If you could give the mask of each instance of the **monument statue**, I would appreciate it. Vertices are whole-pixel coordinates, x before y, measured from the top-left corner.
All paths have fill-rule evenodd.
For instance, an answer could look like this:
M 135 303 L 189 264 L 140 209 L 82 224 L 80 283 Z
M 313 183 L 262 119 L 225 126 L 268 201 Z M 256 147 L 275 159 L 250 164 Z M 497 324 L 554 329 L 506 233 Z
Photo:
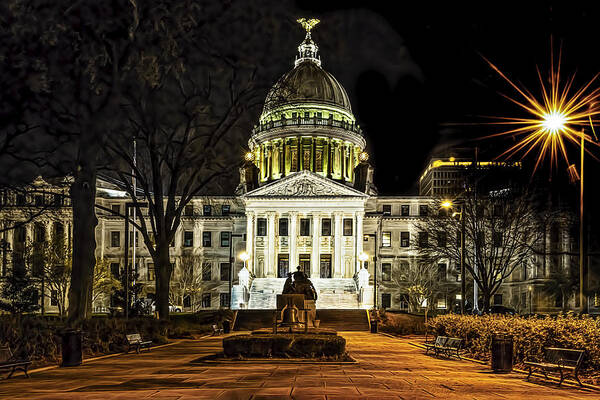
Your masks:
M 321 21 L 318 19 L 309 19 L 301 18 L 297 20 L 298 23 L 302 25 L 302 27 L 308 32 L 306 33 L 310 33 L 311 29 L 319 23 Z
M 293 293 L 298 294 L 303 294 L 306 300 L 317 300 L 317 293 L 313 284 L 303 271 L 302 271 L 298 265 L 297 270 L 293 275 L 294 283 L 293 281 L 294 289 Z
M 293 294 L 295 293 L 295 289 L 294 284 L 292 280 L 292 275 L 291 273 L 287 273 L 287 278 L 284 285 L 283 289 L 282 294 Z

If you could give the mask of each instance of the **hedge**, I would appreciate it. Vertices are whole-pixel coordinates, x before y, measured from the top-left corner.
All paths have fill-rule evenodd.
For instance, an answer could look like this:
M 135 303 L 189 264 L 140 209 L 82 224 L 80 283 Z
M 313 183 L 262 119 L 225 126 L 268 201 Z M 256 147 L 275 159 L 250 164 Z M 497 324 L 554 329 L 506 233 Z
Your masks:
M 257 358 L 278 357 L 318 358 L 323 357 L 337 359 L 345 357 L 346 352 L 345 350 L 346 340 L 342 337 L 335 335 L 293 334 L 248 334 L 228 337 L 223 340 L 223 346 L 224 354 L 229 357 L 259 357 Z
M 543 347 L 559 347 L 586 350 L 584 368 L 600 371 L 600 319 L 587 316 L 560 315 L 553 317 L 548 316 L 544 318 L 494 315 L 474 316 L 465 316 L 449 314 L 434 318 L 428 322 L 429 329 L 436 335 L 451 336 L 465 339 L 464 346 L 468 354 L 477 359 L 488 360 L 490 356 L 491 337 L 494 332 L 512 335 L 514 344 L 514 359 L 517 364 L 522 363 L 526 359 L 541 361 L 543 357 Z

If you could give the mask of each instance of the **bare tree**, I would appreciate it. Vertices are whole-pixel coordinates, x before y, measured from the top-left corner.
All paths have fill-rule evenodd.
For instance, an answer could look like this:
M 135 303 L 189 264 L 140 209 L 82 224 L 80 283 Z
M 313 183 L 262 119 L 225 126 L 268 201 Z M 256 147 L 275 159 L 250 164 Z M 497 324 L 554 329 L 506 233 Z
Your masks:
M 465 268 L 473 277 L 483 296 L 483 306 L 486 311 L 489 307 L 492 297 L 512 272 L 535 253 L 535 246 L 543 234 L 533 198 L 527 193 L 521 193 L 509 188 L 478 196 L 475 192 L 467 192 L 453 211 L 458 212 L 462 209 L 462 216 L 465 220 Z M 429 215 L 414 224 L 419 235 L 413 241 L 421 258 L 430 262 L 442 259 L 452 260 L 456 265 L 460 265 L 460 242 L 461 222 L 442 207 L 442 199 L 437 199 L 432 203 Z
M 184 298 L 189 296 L 192 312 L 195 312 L 198 301 L 198 296 L 202 291 L 203 286 L 202 277 L 202 266 L 204 261 L 204 257 L 200 255 L 188 254 L 184 254 L 178 258 L 178 265 L 175 269 L 171 283 L 170 298 L 171 303 L 176 304 L 184 304 Z
M 443 280 L 435 263 L 411 263 L 405 264 L 406 268 L 401 269 L 397 275 L 393 279 L 398 287 L 405 289 L 408 294 L 408 298 L 409 308 L 411 312 L 418 312 L 422 307 L 425 311 L 425 320 L 427 321 L 428 311 L 434 307 L 435 301 L 444 288 Z
M 97 258 L 96 262 L 96 266 L 94 270 L 92 301 L 94 303 L 103 297 L 108 296 L 121 287 L 120 281 L 115 277 L 110 269 L 110 263 L 107 259 Z

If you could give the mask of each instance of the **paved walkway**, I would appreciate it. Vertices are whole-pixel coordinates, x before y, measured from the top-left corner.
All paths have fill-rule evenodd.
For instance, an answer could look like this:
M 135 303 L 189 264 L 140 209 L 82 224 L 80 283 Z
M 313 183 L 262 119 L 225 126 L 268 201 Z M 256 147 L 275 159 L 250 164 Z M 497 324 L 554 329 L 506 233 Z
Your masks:
M 359 332 L 342 333 L 347 338 L 349 351 L 359 362 L 351 365 L 321 365 L 265 364 L 251 363 L 211 365 L 193 363 L 200 357 L 220 351 L 221 344 L 219 338 L 209 338 L 196 341 L 187 341 L 141 354 L 123 355 L 91 362 L 79 367 L 54 369 L 33 374 L 29 380 L 19 376 L 0 383 L 0 397 L 15 399 L 205 399 L 401 399 L 585 399 L 600 398 L 600 393 L 585 389 L 558 388 L 555 383 L 545 383 L 540 380 L 529 383 L 519 374 L 494 375 L 484 366 L 465 361 L 437 359 L 424 355 L 422 350 L 412 346 L 405 340 Z

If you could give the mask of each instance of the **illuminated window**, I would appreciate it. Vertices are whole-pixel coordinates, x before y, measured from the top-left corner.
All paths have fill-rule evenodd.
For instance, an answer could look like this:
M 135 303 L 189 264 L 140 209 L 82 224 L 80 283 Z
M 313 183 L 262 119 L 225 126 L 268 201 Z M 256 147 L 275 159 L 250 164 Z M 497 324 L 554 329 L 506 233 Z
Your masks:
M 193 231 L 184 231 L 184 234 L 183 247 L 193 247 Z
M 229 247 L 230 245 L 230 232 L 221 232 L 220 235 L 220 246 L 223 247 Z
M 388 216 L 392 214 L 392 206 L 390 205 L 383 205 L 382 207 L 383 215 L 387 215 Z
M 286 218 L 280 218 L 279 221 L 279 236 L 288 236 L 288 219 Z
M 410 233 L 408 232 L 401 232 L 401 247 L 409 247 L 410 245 Z
M 203 208 L 203 215 L 206 216 L 211 216 L 212 214 L 212 206 L 210 205 L 204 205 Z
M 147 280 L 150 281 L 154 281 L 155 279 L 155 272 L 154 263 L 148 263 L 147 266 Z
M 305 218 L 300 220 L 300 236 L 310 236 L 310 219 Z
M 382 247 L 391 247 L 391 232 L 387 231 L 389 232 L 382 232 Z
M 390 263 L 383 263 L 382 266 L 382 281 L 391 281 L 391 270 L 392 268 Z
M 266 236 L 267 234 L 267 222 L 265 218 L 257 218 L 257 236 Z
M 210 263 L 203 263 L 202 268 L 202 281 L 211 281 L 212 279 L 212 264 Z
M 353 220 L 350 218 L 347 218 L 343 219 L 343 235 L 346 236 L 352 236 L 353 234 Z
M 329 218 L 323 218 L 321 224 L 321 235 L 324 236 L 331 236 L 331 219 Z
M 202 235 L 202 241 L 203 247 L 211 247 L 212 245 L 212 233 L 209 231 L 204 231 Z

